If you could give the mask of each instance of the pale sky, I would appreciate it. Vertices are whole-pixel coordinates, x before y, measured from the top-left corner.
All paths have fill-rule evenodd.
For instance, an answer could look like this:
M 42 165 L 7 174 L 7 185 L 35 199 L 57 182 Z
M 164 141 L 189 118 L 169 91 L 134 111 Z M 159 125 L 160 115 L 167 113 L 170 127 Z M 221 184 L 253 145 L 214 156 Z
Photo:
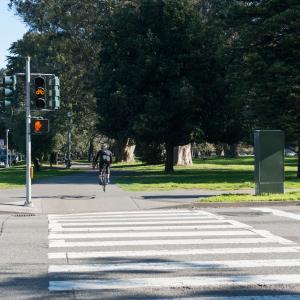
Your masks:
M 22 21 L 18 16 L 14 15 L 13 11 L 9 10 L 8 7 L 9 0 L 0 0 L 0 68 L 6 67 L 6 56 L 9 55 L 8 49 L 12 43 L 22 38 L 27 29 L 25 25 Z

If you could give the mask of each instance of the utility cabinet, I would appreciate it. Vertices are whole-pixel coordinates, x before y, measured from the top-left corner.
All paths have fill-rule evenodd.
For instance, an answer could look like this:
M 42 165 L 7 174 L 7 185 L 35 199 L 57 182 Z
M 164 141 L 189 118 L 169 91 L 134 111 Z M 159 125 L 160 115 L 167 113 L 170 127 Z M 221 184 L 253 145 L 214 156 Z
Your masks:
M 284 193 L 284 132 L 280 130 L 255 130 L 254 133 L 254 141 L 255 163 L 255 194 L 258 195 L 264 193 Z

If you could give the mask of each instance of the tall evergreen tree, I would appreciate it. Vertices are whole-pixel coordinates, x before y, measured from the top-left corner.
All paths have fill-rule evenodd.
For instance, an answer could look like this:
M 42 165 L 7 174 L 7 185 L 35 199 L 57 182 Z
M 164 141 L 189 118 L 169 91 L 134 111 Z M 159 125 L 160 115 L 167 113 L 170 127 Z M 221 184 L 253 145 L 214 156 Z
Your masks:
M 231 68 L 231 77 L 236 79 L 234 83 L 236 95 L 245 99 L 245 107 L 249 109 L 254 127 L 259 128 L 283 129 L 286 133 L 288 142 L 297 142 L 299 150 L 298 177 L 300 177 L 300 100 L 299 89 L 300 79 L 299 75 L 300 63 L 299 59 L 300 55 L 300 6 L 299 1 L 293 0 L 282 1 L 278 0 L 266 0 L 248 1 L 244 0 L 237 2 L 229 8 L 227 22 L 232 34 L 228 42 L 236 55 L 236 58 Z
M 166 147 L 166 156 L 165 171 L 173 171 L 173 150 L 174 146 L 187 144 L 191 139 L 192 132 L 199 123 L 202 96 L 196 95 L 192 82 L 197 81 L 195 77 L 198 73 L 194 70 L 204 52 L 201 37 L 201 26 L 199 14 L 191 0 L 142 0 L 138 5 L 127 3 L 121 4 L 108 21 L 107 25 L 103 30 L 106 38 L 102 38 L 103 42 L 101 56 L 100 80 L 101 84 L 97 94 L 101 128 L 109 135 L 113 137 L 119 133 L 126 138 L 133 137 L 146 142 L 164 143 Z M 201 70 L 206 73 L 206 68 Z

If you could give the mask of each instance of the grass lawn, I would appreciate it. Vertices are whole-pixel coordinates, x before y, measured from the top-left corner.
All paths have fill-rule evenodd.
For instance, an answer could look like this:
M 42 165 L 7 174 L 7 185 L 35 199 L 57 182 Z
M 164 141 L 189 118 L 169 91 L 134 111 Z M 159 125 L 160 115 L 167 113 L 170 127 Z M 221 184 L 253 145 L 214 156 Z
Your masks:
M 3 189 L 16 188 L 24 186 L 26 181 L 25 176 L 25 170 L 26 168 L 24 164 L 20 164 L 7 169 L 0 169 L 0 190 Z M 61 176 L 71 174 L 82 172 L 82 171 L 74 169 L 66 169 L 60 166 L 57 166 L 52 169 L 51 170 L 49 166 L 45 165 L 40 172 L 35 173 L 34 180 L 39 179 L 57 176 Z
M 119 186 L 128 191 L 174 190 L 175 189 L 203 189 L 232 190 L 254 188 L 254 157 L 243 157 L 241 158 L 228 159 L 222 158 L 212 158 L 205 160 L 196 159 L 193 166 L 189 167 L 175 167 L 175 173 L 164 173 L 164 165 L 144 165 L 139 162 L 135 164 L 114 164 L 114 170 L 121 170 L 126 172 L 112 174 L 113 179 Z M 285 184 L 285 188 L 300 188 L 300 179 L 296 179 L 296 164 L 297 162 L 295 158 L 286 158 L 285 167 L 285 173 L 286 179 Z
M 231 202 L 229 203 L 236 202 L 249 202 L 270 201 L 299 201 L 300 199 L 300 192 L 287 192 L 289 193 L 281 194 L 265 194 L 256 196 L 252 195 L 238 194 L 234 195 L 226 194 L 218 196 L 210 197 L 203 199 L 199 200 L 199 202 L 215 202 Z

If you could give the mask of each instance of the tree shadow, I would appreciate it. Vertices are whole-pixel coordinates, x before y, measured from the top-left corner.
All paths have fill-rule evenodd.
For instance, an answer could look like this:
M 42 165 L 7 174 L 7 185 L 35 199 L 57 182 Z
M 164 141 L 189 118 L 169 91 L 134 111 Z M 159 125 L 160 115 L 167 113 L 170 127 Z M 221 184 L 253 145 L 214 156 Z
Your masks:
M 178 270 L 151 270 L 151 268 L 145 271 L 139 269 L 137 264 L 136 269 L 126 270 L 127 269 L 101 272 L 92 272 L 88 274 L 76 273 L 51 274 L 50 279 L 54 281 L 67 280 L 87 280 L 92 278 L 98 280 L 108 281 L 128 280 L 136 278 L 163 278 L 167 276 L 171 281 L 173 276 L 190 276 L 202 278 L 200 276 L 210 277 L 212 282 L 220 276 L 232 278 L 232 284 L 227 286 L 210 285 L 208 286 L 188 286 L 172 287 L 172 281 L 168 287 L 149 287 L 145 286 L 135 289 L 118 289 L 116 283 L 116 289 L 112 290 L 91 291 L 87 292 L 81 291 L 75 291 L 75 295 L 81 299 L 85 299 L 84 296 L 93 295 L 94 299 L 101 295 L 105 299 L 165 299 L 170 297 L 173 299 L 184 297 L 216 297 L 220 296 L 224 297 L 229 296 L 251 296 L 256 297 L 270 295 L 291 295 L 296 297 L 300 297 L 300 292 L 289 291 L 289 287 L 270 285 L 271 286 L 257 285 L 250 285 L 246 287 L 242 285 L 233 284 L 238 276 L 243 276 L 243 279 L 251 281 L 256 275 L 245 272 L 242 268 L 229 268 L 225 270 L 223 265 L 216 263 L 214 271 L 209 264 L 204 264 L 202 269 L 193 269 L 191 263 L 187 262 L 184 267 L 183 271 L 190 270 L 188 275 L 178 274 Z M 159 258 L 127 258 L 119 257 L 107 258 L 84 259 L 79 262 L 86 264 L 98 264 L 102 266 L 110 266 L 115 263 L 120 266 L 125 263 L 139 264 L 166 263 L 179 263 L 180 260 L 168 258 L 167 259 Z M 78 263 L 76 260 L 70 260 L 69 264 Z M 222 275 L 219 274 L 222 269 Z M 53 292 L 55 295 L 59 292 Z

